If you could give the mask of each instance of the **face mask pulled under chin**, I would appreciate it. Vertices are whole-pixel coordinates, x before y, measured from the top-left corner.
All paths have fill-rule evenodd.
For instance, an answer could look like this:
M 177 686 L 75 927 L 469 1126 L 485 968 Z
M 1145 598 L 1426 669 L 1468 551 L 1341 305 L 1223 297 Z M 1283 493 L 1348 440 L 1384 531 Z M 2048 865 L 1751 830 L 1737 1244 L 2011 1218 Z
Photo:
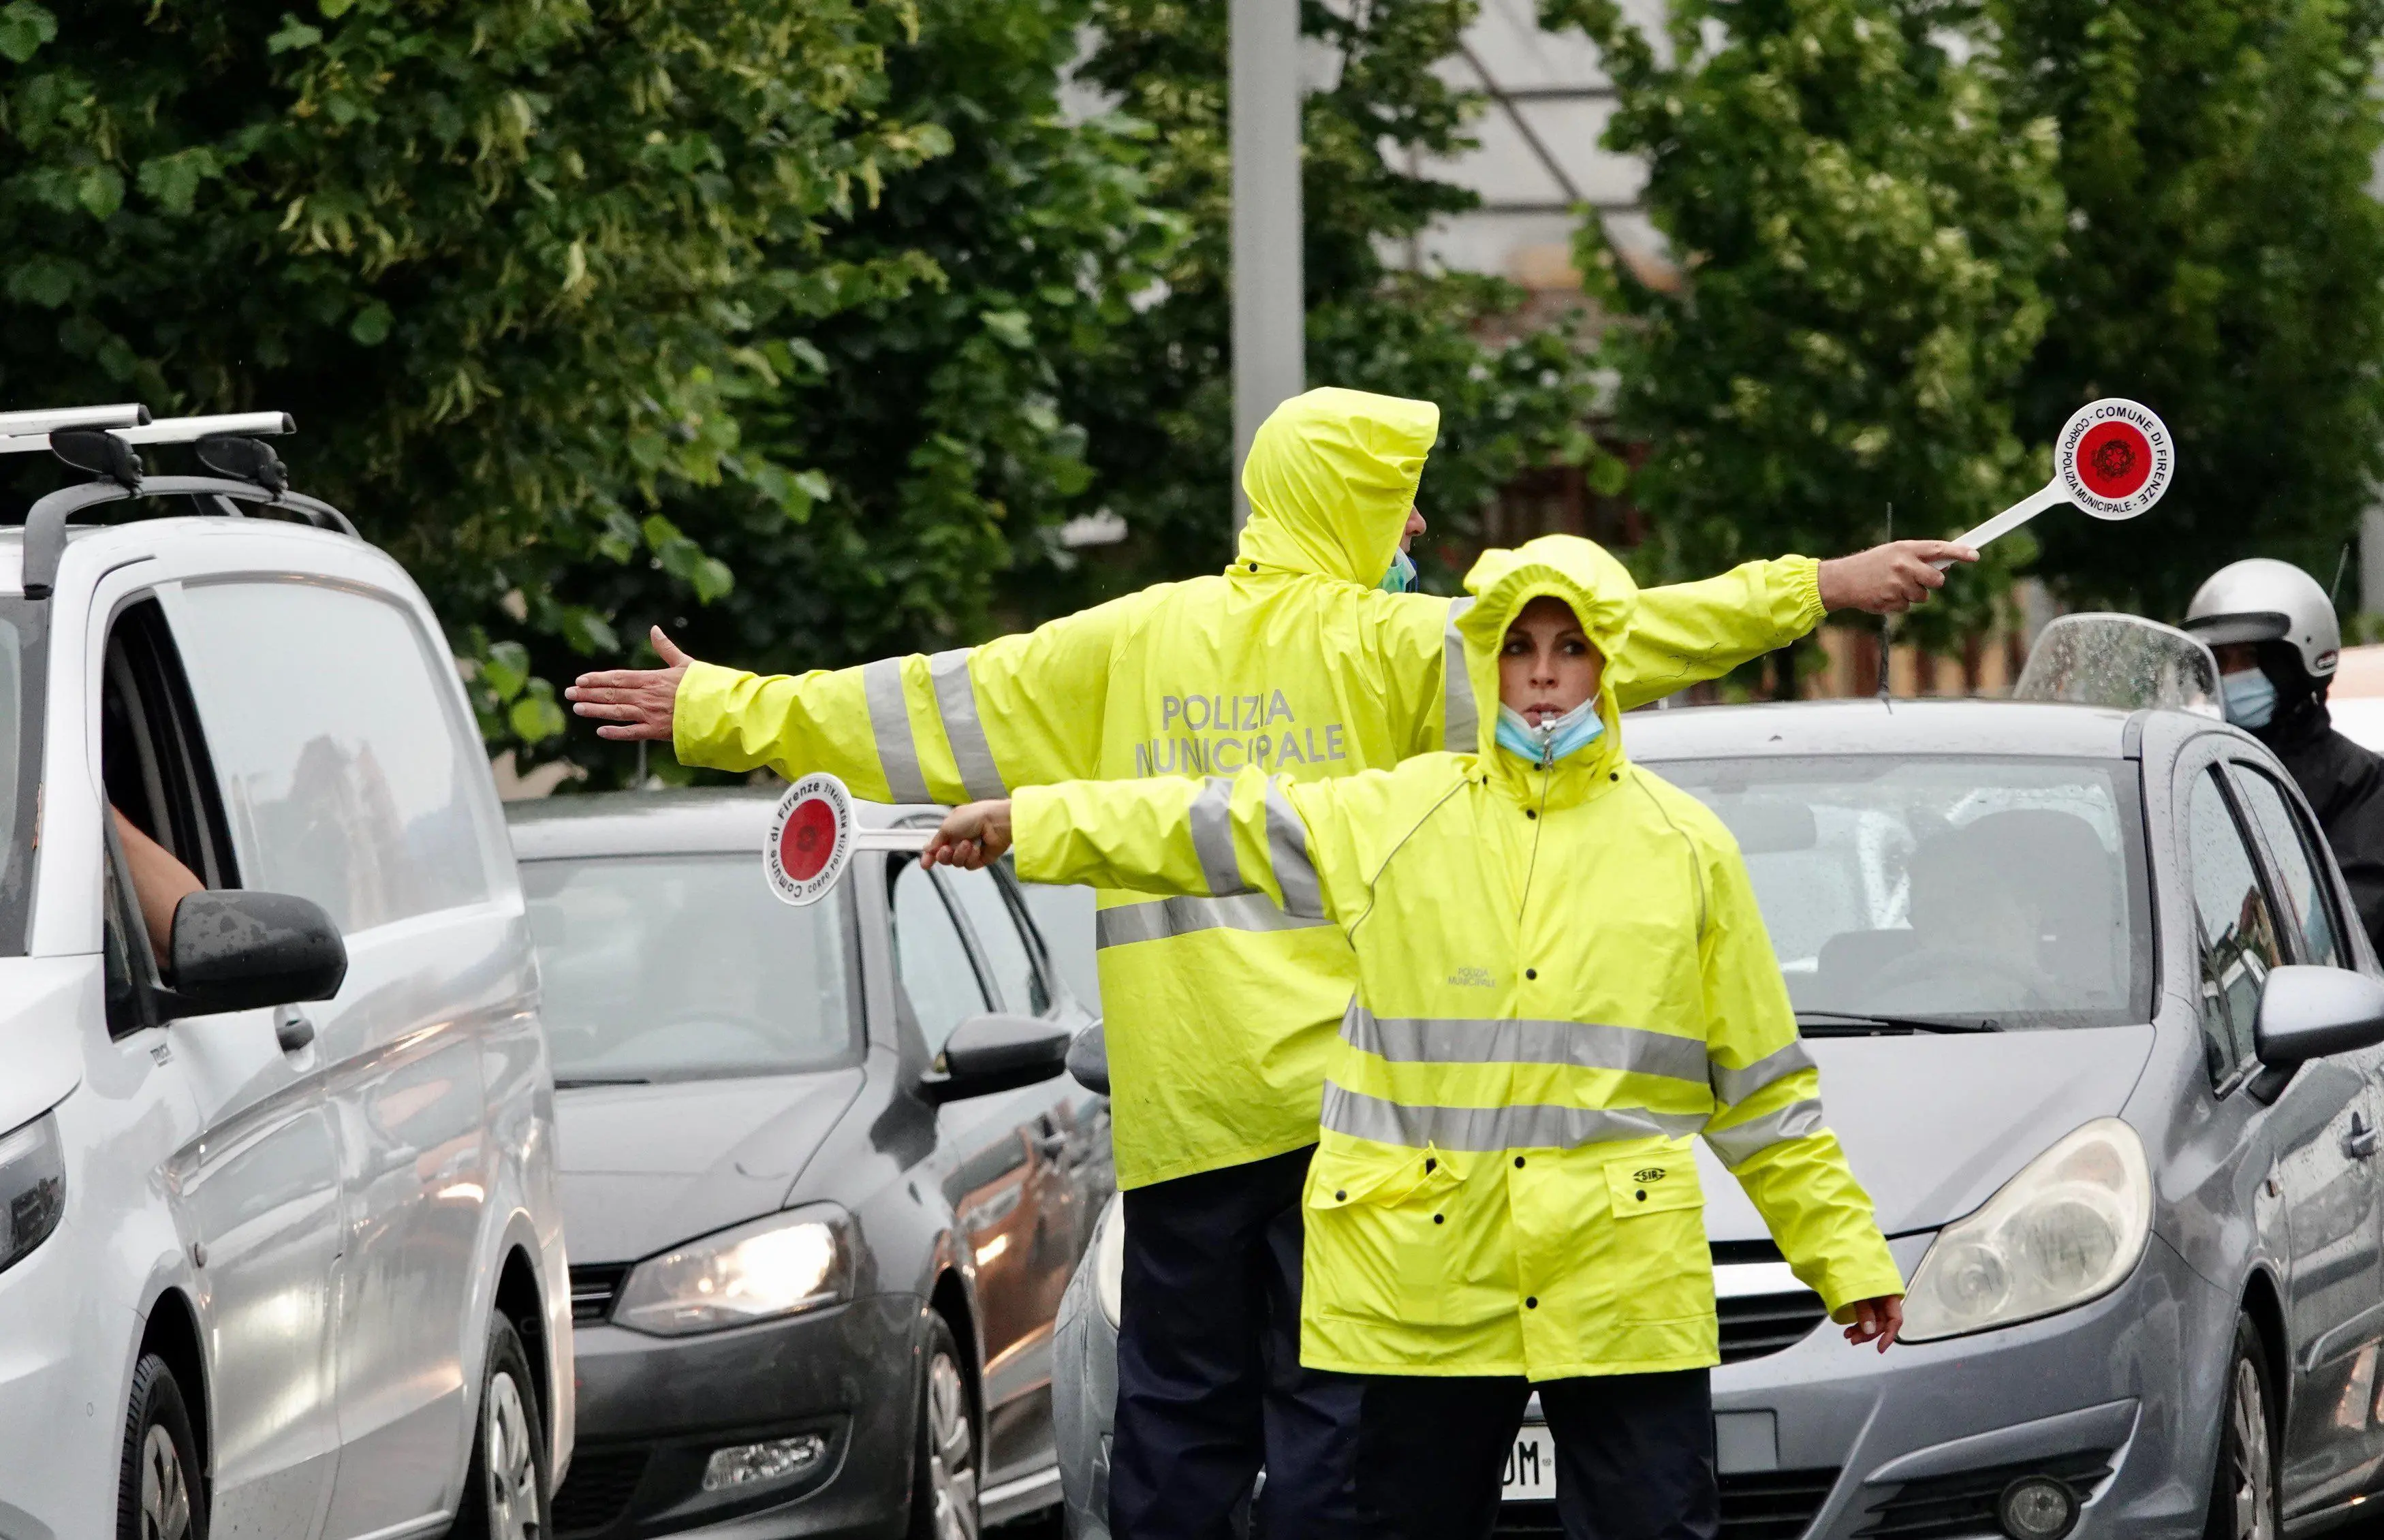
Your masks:
M 1503 750 L 1535 765 L 1546 768 L 1597 741 L 1607 726 L 1597 713 L 1597 698 L 1593 696 L 1572 710 L 1533 727 L 1521 714 L 1501 702 L 1496 735 L 1496 741 Z
M 1378 583 L 1378 588 L 1383 591 L 1397 594 L 1416 591 L 1418 570 L 1406 550 L 1396 550 L 1392 565 Z
M 2221 677 L 2223 713 L 2228 722 L 2250 731 L 2266 727 L 2272 719 L 2278 700 L 2275 683 L 2259 668 L 2225 673 Z

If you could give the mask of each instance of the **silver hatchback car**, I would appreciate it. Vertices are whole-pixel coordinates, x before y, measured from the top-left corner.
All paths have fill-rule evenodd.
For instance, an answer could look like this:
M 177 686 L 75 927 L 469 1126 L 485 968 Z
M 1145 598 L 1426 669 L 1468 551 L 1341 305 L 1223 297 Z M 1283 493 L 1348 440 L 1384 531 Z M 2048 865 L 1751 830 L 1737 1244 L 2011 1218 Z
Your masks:
M 1782 1261 L 1751 1203 L 1702 1149 L 1724 1363 L 1713 1375 L 1724 1534 L 1732 1539 L 2267 1535 L 2325 1528 L 2384 1484 L 2384 1198 L 2375 1160 L 2384 1122 L 2384 985 L 2342 881 L 2291 782 L 2258 742 L 2202 714 L 2041 704 L 1911 702 L 1720 708 L 1633 715 L 1633 755 L 1708 802 L 1740 839 L 1838 1131 L 1910 1283 L 1906 1343 L 1885 1356 L 1847 1347 Z M 1103 1535 L 1121 1210 L 1114 1203 L 1062 1310 L 1056 1370 L 1071 1533 Z M 1513 1450 L 1501 1534 L 1555 1534 L 1552 1447 L 1534 1422 Z

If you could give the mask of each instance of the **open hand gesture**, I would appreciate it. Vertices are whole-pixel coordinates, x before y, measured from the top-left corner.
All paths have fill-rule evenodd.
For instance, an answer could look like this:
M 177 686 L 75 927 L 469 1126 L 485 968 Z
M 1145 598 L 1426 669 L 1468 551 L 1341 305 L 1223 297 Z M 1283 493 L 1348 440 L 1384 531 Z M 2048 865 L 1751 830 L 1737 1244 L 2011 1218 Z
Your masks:
M 654 670 L 621 669 L 584 673 L 564 693 L 575 714 L 608 724 L 598 727 L 599 736 L 609 739 L 669 741 L 673 739 L 675 699 L 680 682 L 691 660 L 656 625 L 651 631 L 651 641 L 665 666 Z

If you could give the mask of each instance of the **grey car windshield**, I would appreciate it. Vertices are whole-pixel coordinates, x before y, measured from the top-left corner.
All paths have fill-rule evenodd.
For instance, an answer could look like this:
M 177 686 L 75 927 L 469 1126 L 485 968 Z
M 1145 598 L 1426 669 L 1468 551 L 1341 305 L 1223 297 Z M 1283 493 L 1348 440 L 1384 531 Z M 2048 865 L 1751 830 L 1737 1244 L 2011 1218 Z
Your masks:
M 1675 762 L 1651 767 L 1708 804 L 1737 837 L 1794 1003 L 1809 1031 L 1828 1029 L 1830 1015 L 2015 1029 L 2111 1025 L 2149 1019 L 2151 979 L 2143 851 L 2132 765 L 2121 762 L 1938 757 L 1848 756 L 1802 759 Z
M 772 895 L 755 855 L 736 854 L 541 860 L 523 864 L 523 881 L 542 975 L 543 1017 L 558 1083 L 657 1081 L 794 1073 L 852 1062 L 859 1049 L 845 888 L 807 908 L 786 905 Z

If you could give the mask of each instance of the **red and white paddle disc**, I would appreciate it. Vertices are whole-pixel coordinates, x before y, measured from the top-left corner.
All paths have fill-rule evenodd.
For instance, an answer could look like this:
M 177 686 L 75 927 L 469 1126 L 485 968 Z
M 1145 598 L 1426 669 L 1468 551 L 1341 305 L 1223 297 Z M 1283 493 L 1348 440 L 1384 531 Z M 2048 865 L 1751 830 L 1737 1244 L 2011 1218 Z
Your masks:
M 765 874 L 776 895 L 789 905 L 813 904 L 833 888 L 849 863 L 854 845 L 852 802 L 846 786 L 833 774 L 819 772 L 804 776 L 789 788 L 776 805 L 764 852 Z
M 2172 473 L 2173 456 L 2169 435 L 2159 418 L 2148 409 L 2124 398 L 2104 398 L 2074 413 L 2056 441 L 2057 477 L 2068 500 L 2094 517 L 2112 520 L 2130 518 L 2152 507 L 2165 492 Z

